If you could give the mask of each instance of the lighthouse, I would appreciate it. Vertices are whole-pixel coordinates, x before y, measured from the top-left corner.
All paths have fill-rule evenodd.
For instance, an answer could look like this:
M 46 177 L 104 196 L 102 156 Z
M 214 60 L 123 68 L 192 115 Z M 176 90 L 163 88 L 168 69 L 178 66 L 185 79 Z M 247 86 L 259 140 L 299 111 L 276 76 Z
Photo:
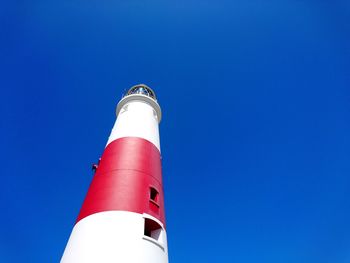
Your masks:
M 155 92 L 144 84 L 132 86 L 119 102 L 116 108 L 116 114 L 117 118 L 98 165 L 94 166 L 95 173 L 60 262 L 63 263 L 168 263 L 168 255 L 167 238 L 165 222 L 164 199 L 162 178 L 160 144 L 158 127 L 162 117 L 161 109 L 158 103 Z

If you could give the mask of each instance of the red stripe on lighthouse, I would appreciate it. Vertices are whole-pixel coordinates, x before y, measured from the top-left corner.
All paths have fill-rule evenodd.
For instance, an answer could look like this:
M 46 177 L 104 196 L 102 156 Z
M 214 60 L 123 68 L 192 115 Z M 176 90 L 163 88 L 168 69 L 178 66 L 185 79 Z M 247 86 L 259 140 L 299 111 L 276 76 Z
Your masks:
M 161 221 L 165 225 L 164 203 L 162 181 L 160 153 L 156 146 L 144 139 L 135 137 L 124 137 L 111 142 L 106 148 L 103 154 L 98 168 L 95 174 L 76 222 L 92 214 L 100 212 L 117 210 L 134 212 L 143 214 L 144 213 L 150 214 Z M 154 191 L 156 191 L 156 199 L 153 201 Z M 153 188 L 153 196 L 150 194 Z

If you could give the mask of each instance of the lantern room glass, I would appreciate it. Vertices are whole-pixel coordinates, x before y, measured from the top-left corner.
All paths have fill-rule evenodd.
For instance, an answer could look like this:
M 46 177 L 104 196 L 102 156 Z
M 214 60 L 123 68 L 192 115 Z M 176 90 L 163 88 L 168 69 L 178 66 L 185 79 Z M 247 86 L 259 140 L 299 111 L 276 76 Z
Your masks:
M 128 91 L 127 95 L 138 94 L 140 94 L 148 96 L 154 99 L 156 99 L 154 92 L 149 88 L 147 86 L 141 85 L 140 86 L 136 86 L 132 88 Z

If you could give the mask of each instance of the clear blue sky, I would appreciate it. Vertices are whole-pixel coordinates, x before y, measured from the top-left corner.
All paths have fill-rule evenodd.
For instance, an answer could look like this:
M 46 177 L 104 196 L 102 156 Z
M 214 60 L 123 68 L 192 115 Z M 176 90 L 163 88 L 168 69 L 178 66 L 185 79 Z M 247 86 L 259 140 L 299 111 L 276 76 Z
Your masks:
M 124 90 L 137 83 L 144 83 L 156 90 L 164 115 L 160 125 L 170 263 L 198 262 L 273 263 L 349 263 L 350 258 L 350 1 L 279 0 L 193 1 L 62 1 L 39 0 L 35 1 L 3 1 L 0 5 L 0 54 L 1 120 L 0 137 L 2 169 L 1 181 L 0 262 L 59 262 L 92 177 L 91 164 L 97 160 L 102 152 L 115 119 L 115 107 Z

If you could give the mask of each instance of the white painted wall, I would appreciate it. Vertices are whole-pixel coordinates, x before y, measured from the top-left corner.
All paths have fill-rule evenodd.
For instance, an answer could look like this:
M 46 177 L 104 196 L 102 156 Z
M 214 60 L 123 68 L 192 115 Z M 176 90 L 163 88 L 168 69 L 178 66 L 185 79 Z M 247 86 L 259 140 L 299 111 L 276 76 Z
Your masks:
M 107 145 L 111 142 L 119 138 L 126 137 L 137 137 L 142 138 L 151 142 L 160 150 L 159 132 L 158 125 L 158 118 L 157 114 L 154 109 L 151 105 L 144 101 L 138 100 L 131 100 L 124 105 L 119 112 L 118 116 L 107 143 Z
M 144 215 L 131 212 L 121 211 L 109 211 L 93 214 L 79 221 L 74 227 L 60 263 L 155 263 L 168 263 L 168 253 L 166 233 L 161 222 L 150 215 Z M 149 237 L 144 237 L 144 217 L 150 218 L 158 222 L 162 227 L 162 235 L 164 235 L 160 243 Z

